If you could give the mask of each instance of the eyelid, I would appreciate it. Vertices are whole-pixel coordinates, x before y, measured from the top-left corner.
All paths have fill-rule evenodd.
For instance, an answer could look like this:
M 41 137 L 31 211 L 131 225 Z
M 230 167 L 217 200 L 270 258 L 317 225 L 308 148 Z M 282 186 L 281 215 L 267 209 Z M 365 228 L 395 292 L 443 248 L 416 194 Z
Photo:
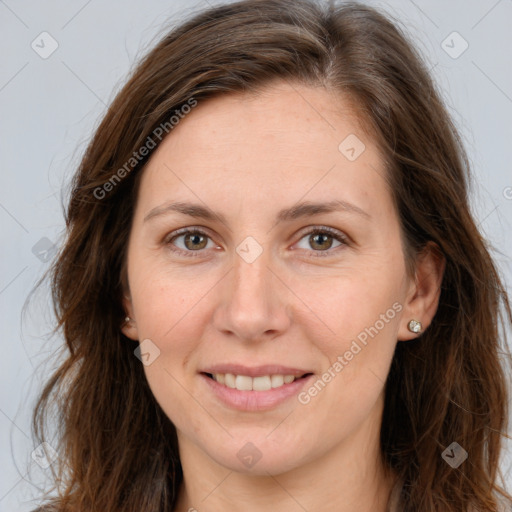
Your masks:
M 167 243 L 171 240 L 181 235 L 185 234 L 194 233 L 198 233 L 212 238 L 207 229 L 201 226 L 186 226 L 188 227 L 181 228 L 173 231 L 165 235 L 163 239 L 163 243 Z
M 340 241 L 349 243 L 350 239 L 347 235 L 340 231 L 334 228 L 328 226 L 318 225 L 311 225 L 313 226 L 308 226 L 302 229 L 299 233 L 302 233 L 301 238 L 308 234 L 318 233 L 319 232 L 324 233 L 328 233 Z

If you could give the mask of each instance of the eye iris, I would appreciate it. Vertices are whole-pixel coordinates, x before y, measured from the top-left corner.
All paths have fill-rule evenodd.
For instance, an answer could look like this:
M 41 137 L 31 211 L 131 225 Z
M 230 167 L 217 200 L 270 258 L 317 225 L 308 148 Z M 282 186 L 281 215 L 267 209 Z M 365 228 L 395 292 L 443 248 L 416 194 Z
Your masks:
M 311 247 L 324 250 L 329 249 L 332 245 L 332 238 L 330 235 L 319 233 L 310 235 L 310 241 Z
M 189 233 L 184 236 L 184 240 L 185 246 L 189 249 L 201 249 L 205 247 L 207 243 L 206 237 L 200 234 L 196 233 Z M 193 242 L 190 245 L 189 242 Z

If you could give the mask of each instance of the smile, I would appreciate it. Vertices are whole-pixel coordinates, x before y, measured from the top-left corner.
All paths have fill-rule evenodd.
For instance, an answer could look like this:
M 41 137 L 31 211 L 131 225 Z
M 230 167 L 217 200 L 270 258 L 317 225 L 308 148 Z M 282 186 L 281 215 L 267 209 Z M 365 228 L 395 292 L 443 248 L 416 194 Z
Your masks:
M 221 403 L 231 409 L 248 412 L 260 412 L 272 410 L 297 396 L 314 376 L 312 372 L 303 370 L 273 365 L 262 366 L 255 368 L 239 365 L 220 365 L 202 370 L 199 374 L 205 386 L 205 390 L 212 399 Z
M 230 373 L 216 373 L 214 374 L 205 374 L 220 384 L 232 389 L 236 389 L 242 391 L 268 391 L 272 389 L 280 388 L 286 384 L 289 384 L 310 374 L 306 374 L 301 376 L 273 374 L 275 375 L 266 375 L 255 377 L 244 375 L 237 375 Z

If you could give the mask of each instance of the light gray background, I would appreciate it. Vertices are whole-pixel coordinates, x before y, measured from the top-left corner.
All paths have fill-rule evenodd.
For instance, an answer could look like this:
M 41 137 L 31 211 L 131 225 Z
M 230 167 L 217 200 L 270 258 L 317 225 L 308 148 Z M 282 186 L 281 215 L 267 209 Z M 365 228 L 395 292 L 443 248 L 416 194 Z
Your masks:
M 54 365 L 44 361 L 62 342 L 57 338 L 50 339 L 52 319 L 48 291 L 43 287 L 22 319 L 22 309 L 29 293 L 49 265 L 32 252 L 36 244 L 60 243 L 63 227 L 61 198 L 66 196 L 66 185 L 78 162 L 88 139 L 137 58 L 163 34 L 166 20 L 179 20 L 190 11 L 218 3 L 204 0 L 188 4 L 185 0 L 109 1 L 30 1 L 0 0 L 0 38 L 2 61 L 0 72 L 0 149 L 1 153 L 0 220 L 3 242 L 0 275 L 0 296 L 2 357 L 0 361 L 0 511 L 31 510 L 36 502 L 25 503 L 40 494 L 35 485 L 42 485 L 47 470 L 40 469 L 29 457 L 33 447 L 29 420 L 36 393 Z M 484 234 L 496 250 L 495 255 L 509 288 L 512 281 L 511 253 L 512 177 L 510 170 L 512 138 L 512 75 L 511 71 L 512 29 L 512 0 L 441 0 L 429 1 L 392 0 L 366 3 L 381 6 L 403 22 L 427 58 L 434 75 L 443 90 L 447 104 L 465 140 L 475 173 L 473 201 L 475 215 Z M 30 47 L 33 40 L 41 46 L 39 35 L 46 30 L 58 43 L 58 49 L 45 60 Z M 456 60 L 446 52 L 442 43 L 455 30 L 470 45 Z M 454 35 L 443 44 L 453 46 L 450 52 L 458 52 L 464 43 Z M 509 489 L 512 482 L 511 462 L 508 456 L 503 462 Z M 46 38 L 45 51 L 50 47 Z

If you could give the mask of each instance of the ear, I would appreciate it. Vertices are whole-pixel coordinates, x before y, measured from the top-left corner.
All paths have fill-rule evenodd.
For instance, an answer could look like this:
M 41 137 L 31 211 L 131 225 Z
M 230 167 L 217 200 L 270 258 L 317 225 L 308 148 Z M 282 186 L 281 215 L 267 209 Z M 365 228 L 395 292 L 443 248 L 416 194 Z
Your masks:
M 437 311 L 446 261 L 439 248 L 434 242 L 428 242 L 422 252 L 418 255 L 416 259 L 414 280 L 410 283 L 401 318 L 401 321 L 398 332 L 398 341 L 412 340 L 422 334 L 411 332 L 408 328 L 409 320 L 416 320 L 422 323 L 422 332 L 424 332 L 431 323 L 434 316 Z
M 124 294 L 122 302 L 124 310 L 129 320 L 123 320 L 123 323 L 121 327 L 121 330 L 125 336 L 135 341 L 139 341 L 138 331 L 134 312 L 132 303 L 130 297 Z

